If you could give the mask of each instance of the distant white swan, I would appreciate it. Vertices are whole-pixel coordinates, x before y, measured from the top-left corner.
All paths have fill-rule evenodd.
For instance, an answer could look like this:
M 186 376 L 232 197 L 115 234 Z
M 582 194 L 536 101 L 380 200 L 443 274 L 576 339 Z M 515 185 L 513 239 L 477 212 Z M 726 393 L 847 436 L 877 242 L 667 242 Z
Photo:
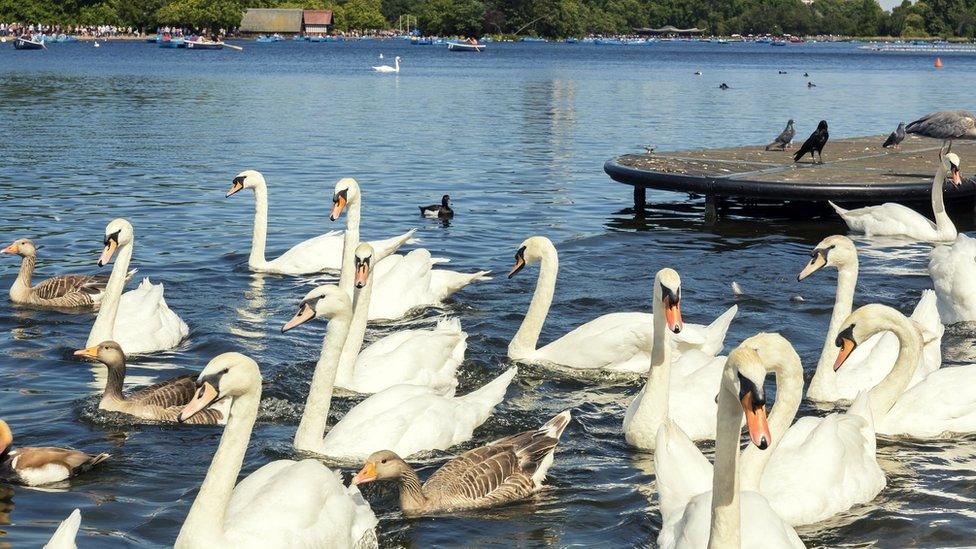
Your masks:
M 395 66 L 384 65 L 372 67 L 374 71 L 382 73 L 400 73 L 400 58 L 398 55 L 395 59 Z
M 938 309 L 943 321 L 946 325 L 962 322 L 976 322 L 976 240 L 960 233 L 952 245 L 935 246 L 930 255 L 929 271 L 938 301 Z

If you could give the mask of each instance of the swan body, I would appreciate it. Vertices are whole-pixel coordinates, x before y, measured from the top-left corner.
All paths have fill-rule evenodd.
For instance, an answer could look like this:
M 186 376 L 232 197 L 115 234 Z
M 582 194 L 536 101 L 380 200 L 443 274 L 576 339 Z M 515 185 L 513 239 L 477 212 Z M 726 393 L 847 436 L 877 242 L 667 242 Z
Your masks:
M 528 264 L 541 262 L 535 293 L 523 322 L 508 348 L 508 356 L 513 360 L 531 363 L 546 363 L 577 369 L 638 373 L 647 372 L 651 357 L 654 327 L 653 314 L 633 312 L 607 314 L 584 324 L 541 348 L 537 348 L 538 340 L 553 298 L 558 267 L 558 256 L 555 248 L 547 237 L 535 236 L 524 241 L 516 254 L 516 263 L 509 277 L 513 276 Z M 685 324 L 681 334 L 675 337 L 678 353 L 697 348 L 712 357 L 723 348 L 726 333 L 738 306 L 734 306 L 708 326 Z
M 134 235 L 131 224 L 124 219 L 115 219 L 105 227 L 105 248 L 99 261 L 100 266 L 106 264 L 118 250 L 98 313 L 87 341 L 86 347 L 93 347 L 104 341 L 113 340 L 119 343 L 127 354 L 142 354 L 172 349 L 190 334 L 185 322 L 169 308 L 164 297 L 164 288 L 162 284 L 153 285 L 146 277 L 136 289 L 122 293 L 126 279 L 131 276 L 127 270 L 133 253 Z
M 400 73 L 400 58 L 398 55 L 395 59 L 395 66 L 384 65 L 380 66 L 373 66 L 372 68 L 375 72 L 384 73 Z
M 268 196 L 266 183 L 262 174 L 254 170 L 246 170 L 235 177 L 227 194 L 229 197 L 244 189 L 253 189 L 255 197 L 255 212 L 253 233 L 248 265 L 251 271 L 290 275 L 301 275 L 332 271 L 339 271 L 341 267 L 344 238 L 340 231 L 331 231 L 296 244 L 277 258 L 269 261 L 265 255 L 268 219 Z M 402 235 L 384 240 L 370 242 L 379 255 L 384 257 L 392 253 L 405 243 L 410 242 L 414 231 L 412 230 Z
M 932 205 L 936 220 L 934 223 L 923 215 L 905 206 L 894 203 L 888 203 L 851 210 L 846 210 L 831 202 L 830 204 L 852 231 L 870 236 L 898 236 L 920 241 L 935 242 L 950 242 L 956 239 L 957 230 L 945 211 L 943 196 L 943 187 L 947 173 L 951 173 L 953 184 L 957 186 L 961 183 L 959 172 L 959 158 L 955 153 L 941 154 L 939 167 L 933 180 L 932 193 Z
M 976 321 L 976 240 L 963 234 L 959 234 L 955 242 L 950 246 L 936 246 L 930 254 L 929 271 L 938 301 L 938 309 L 943 321 L 947 324 Z
M 79 509 L 75 509 L 65 520 L 61 522 L 49 541 L 43 547 L 43 549 L 77 549 L 76 539 L 81 523 L 81 515 Z
M 898 339 L 891 333 L 876 334 L 859 346 L 848 358 L 848 366 L 836 372 L 833 367 L 838 351 L 835 342 L 842 322 L 851 313 L 859 266 L 857 252 L 854 244 L 847 236 L 835 235 L 824 239 L 812 251 L 810 261 L 797 278 L 801 281 L 824 267 L 836 267 L 838 274 L 835 301 L 822 350 L 816 370 L 807 392 L 807 398 L 820 402 L 853 401 L 860 392 L 870 390 L 890 371 L 898 355 Z M 936 295 L 930 290 L 924 290 L 911 317 L 924 333 L 924 345 L 920 363 L 909 385 L 913 386 L 931 372 L 941 367 L 941 340 L 944 329 L 936 305 Z
M 314 372 L 307 402 L 294 442 L 296 449 L 336 458 L 360 461 L 379 450 L 391 450 L 404 457 L 426 450 L 442 450 L 470 439 L 475 429 L 490 417 L 494 409 L 503 399 L 517 369 L 513 367 L 479 389 L 457 398 L 452 390 L 442 393 L 430 387 L 404 384 L 394 385 L 367 398 L 348 411 L 345 416 L 326 433 L 327 422 L 338 365 L 349 329 L 352 313 L 348 295 L 336 286 L 324 286 L 312 290 L 301 303 L 298 314 L 282 328 L 288 330 L 319 315 L 329 318 L 323 360 L 319 361 Z
M 251 359 L 238 353 L 225 353 L 212 359 L 197 379 L 201 389 L 179 416 L 184 422 L 214 402 L 228 397 L 231 401 L 231 413 L 206 477 L 174 545 L 179 549 L 214 547 L 293 548 L 322 547 L 376 547 L 376 517 L 355 486 L 345 487 L 339 474 L 312 458 L 301 461 L 277 460 L 262 466 L 235 485 L 247 448 L 260 401 L 261 377 L 257 364 Z

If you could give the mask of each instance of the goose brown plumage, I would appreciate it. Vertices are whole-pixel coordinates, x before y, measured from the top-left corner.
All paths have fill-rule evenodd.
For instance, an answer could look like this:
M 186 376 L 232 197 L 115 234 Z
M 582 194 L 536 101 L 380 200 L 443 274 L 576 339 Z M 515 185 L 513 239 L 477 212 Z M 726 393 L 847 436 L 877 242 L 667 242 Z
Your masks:
M 99 409 L 126 414 L 140 419 L 171 422 L 177 422 L 179 413 L 185 405 L 192 400 L 197 390 L 194 375 L 184 375 L 142 388 L 126 396 L 123 393 L 123 385 L 126 371 L 125 356 L 121 346 L 113 341 L 105 341 L 96 346 L 75 351 L 74 355 L 94 359 L 105 365 L 109 372 Z M 199 413 L 184 423 L 199 424 L 219 424 L 224 422 L 225 416 L 220 410 L 211 408 Z
M 19 239 L 0 251 L 3 254 L 16 254 L 22 258 L 19 274 L 9 291 L 10 300 L 15 303 L 40 307 L 69 309 L 78 308 L 91 308 L 97 306 L 105 289 L 108 280 L 108 276 L 74 274 L 60 275 L 42 281 L 32 287 L 32 282 L 36 261 L 36 246 L 31 239 Z M 135 273 L 134 269 L 128 276 L 127 280 Z
M 111 454 L 103 453 L 94 456 L 75 450 L 52 447 L 34 447 L 12 448 L 13 436 L 9 425 L 0 419 L 0 479 L 30 486 L 44 485 L 62 481 L 86 471 L 109 458 Z
M 398 480 L 400 485 L 400 506 L 405 515 L 428 515 L 491 507 L 525 499 L 541 488 L 561 435 L 572 417 L 568 410 L 559 414 L 536 430 L 531 430 L 497 440 L 481 447 L 470 450 L 447 462 L 422 485 L 413 468 L 395 453 L 387 450 L 377 452 L 371 455 L 352 482 L 357 485 L 380 480 Z

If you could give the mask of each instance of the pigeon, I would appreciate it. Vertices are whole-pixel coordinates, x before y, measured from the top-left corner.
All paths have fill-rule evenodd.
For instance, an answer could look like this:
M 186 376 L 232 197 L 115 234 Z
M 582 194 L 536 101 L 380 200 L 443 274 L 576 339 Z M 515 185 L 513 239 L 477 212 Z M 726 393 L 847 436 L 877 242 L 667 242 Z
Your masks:
M 943 140 L 943 149 L 949 152 L 953 140 L 957 139 L 976 140 L 976 117 L 971 112 L 962 110 L 942 111 L 929 114 L 908 124 L 905 129 L 906 133 Z
M 884 142 L 882 146 L 883 148 L 887 148 L 891 147 L 896 149 L 899 148 L 900 144 L 906 137 L 905 122 L 900 122 L 895 131 L 890 134 Z
M 829 138 L 828 127 L 826 120 L 821 120 L 818 125 L 817 129 L 809 136 L 798 151 L 794 154 L 794 161 L 797 162 L 804 156 L 809 153 L 813 158 L 814 163 L 817 163 L 817 154 L 820 158 L 819 163 L 823 164 L 822 151 Z
M 789 119 L 785 128 L 770 144 L 766 145 L 765 150 L 784 150 L 790 146 L 795 135 L 794 119 Z

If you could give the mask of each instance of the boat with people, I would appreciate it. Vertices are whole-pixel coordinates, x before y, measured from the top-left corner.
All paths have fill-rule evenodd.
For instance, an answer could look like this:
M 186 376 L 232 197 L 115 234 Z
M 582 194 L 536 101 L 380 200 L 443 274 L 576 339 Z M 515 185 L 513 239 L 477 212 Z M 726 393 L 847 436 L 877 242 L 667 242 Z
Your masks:
M 182 48 L 186 47 L 186 40 L 182 37 L 174 37 L 168 34 L 164 34 L 158 42 L 160 48 Z
M 21 36 L 16 38 L 14 42 L 14 48 L 18 50 L 35 50 L 46 49 L 43 41 L 33 37 L 26 37 Z
M 447 45 L 449 51 L 464 52 L 482 52 L 487 47 L 485 44 L 465 42 L 448 42 Z

